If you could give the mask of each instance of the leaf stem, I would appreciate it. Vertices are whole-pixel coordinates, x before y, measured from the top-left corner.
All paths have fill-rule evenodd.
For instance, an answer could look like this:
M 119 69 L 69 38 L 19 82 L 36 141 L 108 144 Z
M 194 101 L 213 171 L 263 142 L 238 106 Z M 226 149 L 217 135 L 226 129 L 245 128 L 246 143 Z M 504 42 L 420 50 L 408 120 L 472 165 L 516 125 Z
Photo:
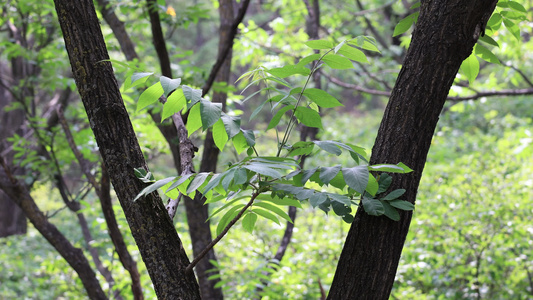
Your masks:
M 299 94 L 297 102 L 293 110 L 283 137 L 282 142 L 278 146 L 278 151 L 275 157 L 279 157 L 284 145 L 286 144 L 289 138 L 291 132 L 294 127 L 294 121 L 293 120 L 297 109 L 303 98 L 303 94 L 313 75 L 319 67 L 319 64 L 325 56 L 335 49 L 333 48 L 326 52 L 317 60 L 308 77 L 302 89 Z
M 260 193 L 255 191 L 252 195 L 250 200 L 239 212 L 230 222 L 218 236 L 206 246 L 198 256 L 194 258 L 194 259 L 186 268 L 185 272 L 188 273 L 192 272 L 193 269 L 204 256 L 226 235 L 229 230 L 242 216 L 247 209 L 252 205 L 254 201 Z

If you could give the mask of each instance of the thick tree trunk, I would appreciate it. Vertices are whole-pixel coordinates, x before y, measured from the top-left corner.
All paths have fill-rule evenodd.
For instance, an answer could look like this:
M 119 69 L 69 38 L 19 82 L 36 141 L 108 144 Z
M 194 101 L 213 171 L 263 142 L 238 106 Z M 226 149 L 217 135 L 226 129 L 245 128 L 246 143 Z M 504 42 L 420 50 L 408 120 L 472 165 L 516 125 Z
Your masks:
M 497 0 L 450 0 L 446 1 L 422 1 L 418 22 L 412 37 L 412 41 L 385 112 L 372 153 L 371 164 L 404 162 L 415 171 L 405 175 L 395 175 L 391 189 L 402 188 L 406 189 L 405 199 L 414 204 L 417 190 L 438 118 L 456 74 L 463 60 L 470 55 L 472 49 L 496 5 Z M 411 219 L 412 212 L 401 212 L 401 221 L 395 222 L 385 217 L 368 216 L 360 206 L 347 237 L 330 291 L 327 299 L 388 299 L 392 288 L 398 264 Z
M 193 273 L 184 273 L 189 262 L 178 235 L 157 193 L 153 193 L 134 202 L 133 200 L 145 185 L 134 176 L 134 168 L 148 169 L 120 94 L 119 88 L 113 73 L 99 24 L 92 1 L 86 0 L 75 1 L 55 0 L 56 9 L 76 83 L 104 162 L 142 257 L 153 283 L 158 299 L 200 299 L 199 288 Z

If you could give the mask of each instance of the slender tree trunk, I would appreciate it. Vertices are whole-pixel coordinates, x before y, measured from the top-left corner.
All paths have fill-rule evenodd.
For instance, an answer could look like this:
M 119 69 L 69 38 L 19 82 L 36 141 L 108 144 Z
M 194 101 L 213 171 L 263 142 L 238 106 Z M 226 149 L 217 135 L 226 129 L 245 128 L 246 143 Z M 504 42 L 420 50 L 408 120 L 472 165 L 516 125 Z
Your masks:
M 195 258 L 201 253 L 212 240 L 212 236 L 208 220 L 208 205 L 204 205 L 204 199 L 202 193 L 197 193 L 193 200 L 186 196 L 184 202 L 186 207 L 187 219 L 191 236 L 193 243 L 193 251 Z M 216 255 L 214 249 L 211 249 L 201 261 L 196 265 L 195 269 L 197 273 L 202 297 L 206 299 L 223 299 L 222 288 L 214 288 L 221 279 L 208 280 L 209 276 L 217 274 L 219 272 L 211 261 L 216 260 Z M 223 51 L 231 32 L 231 27 L 234 21 L 234 9 L 233 4 L 234 0 L 219 0 L 219 7 L 220 24 L 219 35 L 219 44 L 218 48 L 219 54 Z M 200 168 L 199 172 L 216 172 L 216 168 L 220 151 L 215 145 L 211 129 L 206 135 Z M 215 82 L 229 82 L 231 71 L 232 50 L 230 49 L 221 67 L 216 76 Z M 226 110 L 227 93 L 214 90 L 213 95 L 212 102 L 222 103 L 223 111 Z
M 14 178 L 14 174 L 12 174 L 4 159 L 0 157 L 0 168 L 4 173 L 6 177 L 0 177 L 0 189 L 13 199 L 16 203 L 25 213 L 31 222 L 35 227 L 48 241 L 77 273 L 85 288 L 90 299 L 107 299 L 94 272 L 91 267 L 82 250 L 74 247 L 56 227 L 48 221 L 48 218 L 40 211 L 31 195 L 26 187 L 22 185 L 20 181 Z
M 8 89 L 4 87 L 12 85 L 4 78 L 8 78 L 11 72 L 12 80 L 16 84 L 21 80 L 20 76 L 23 76 L 22 71 L 14 72 L 6 66 L 2 64 L 0 67 L 0 74 L 4 75 L 1 81 L 0 87 L 0 156 L 6 159 L 9 163 L 13 161 L 13 151 L 8 150 L 12 145 L 6 139 L 16 134 L 23 136 L 27 129 L 24 123 L 25 119 L 25 115 L 22 109 L 7 111 L 6 107 L 16 101 L 15 97 L 9 93 Z M 27 228 L 27 220 L 23 212 L 8 195 L 0 191 L 0 237 L 5 237 L 17 234 L 26 234 Z M 22 68 L 23 66 L 21 59 L 12 59 L 12 68 Z M 19 175 L 25 172 L 23 169 L 17 169 L 15 172 Z M 0 178 L 6 175 L 0 170 Z M 20 61 L 19 65 L 15 61 Z M 17 74 L 19 78 L 14 78 Z
M 371 164 L 403 162 L 415 171 L 409 174 L 395 176 L 391 189 L 402 188 L 406 189 L 405 199 L 414 204 L 417 190 L 438 118 L 456 74 L 463 60 L 470 55 L 472 49 L 496 5 L 497 0 L 464 0 L 430 1 L 422 1 L 418 22 L 412 37 L 412 41 L 385 112 L 372 153 Z M 400 221 L 396 222 L 384 217 L 368 216 L 360 206 L 357 212 L 344 246 L 330 291 L 327 299 L 388 299 L 392 288 L 401 253 L 408 232 L 412 212 L 402 212 Z
M 116 82 L 101 31 L 92 1 L 88 0 L 73 1 L 63 0 L 55 0 L 56 9 L 64 37 L 66 47 L 80 96 L 84 105 L 104 162 L 142 257 L 153 283 L 158 299 L 200 299 L 199 288 L 193 273 L 186 273 L 185 269 L 189 262 L 178 235 L 158 194 L 153 193 L 134 202 L 134 198 L 146 186 L 134 176 L 134 168 L 143 168 L 148 170 Z

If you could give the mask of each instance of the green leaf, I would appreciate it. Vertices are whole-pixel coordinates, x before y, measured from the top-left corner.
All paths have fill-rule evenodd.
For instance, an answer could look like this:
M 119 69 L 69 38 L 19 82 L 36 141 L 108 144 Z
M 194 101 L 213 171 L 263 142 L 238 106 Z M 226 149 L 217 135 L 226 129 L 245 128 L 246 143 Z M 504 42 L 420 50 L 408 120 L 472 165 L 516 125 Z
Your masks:
M 186 100 L 182 90 L 178 89 L 178 90 L 174 91 L 167 99 L 163 107 L 161 122 L 162 122 L 166 119 L 171 116 L 175 113 L 177 113 L 182 110 L 185 106 L 186 104 Z
M 499 45 L 494 39 L 487 35 L 486 35 L 479 37 L 479 41 L 481 41 L 493 46 L 499 47 Z
M 160 188 L 165 191 L 164 194 L 169 197 L 175 199 L 179 197 L 179 190 L 173 189 L 167 189 L 173 184 L 172 181 Z
M 393 201 L 389 201 L 389 204 L 392 206 L 405 211 L 410 211 L 414 210 L 414 205 L 411 203 L 407 201 L 403 200 L 395 200 Z
M 392 182 L 392 177 L 389 175 L 385 173 L 379 176 L 379 188 L 377 192 L 377 194 L 383 193 L 384 192 L 388 189 Z
M 362 51 L 358 49 L 345 44 L 339 49 L 338 54 L 340 54 L 351 60 L 358 62 L 364 63 L 368 63 L 368 60 L 366 56 Z
M 366 197 L 362 199 L 363 207 L 366 213 L 373 216 L 379 216 L 384 214 L 385 212 L 384 206 L 383 206 L 382 202 L 376 199 L 370 198 L 366 198 Z
M 326 54 L 322 59 L 328 66 L 334 69 L 352 69 L 353 67 L 353 63 L 348 59 L 346 57 L 335 54 Z
M 176 179 L 178 177 L 167 177 L 169 178 L 162 179 L 157 181 L 143 189 L 135 198 L 134 201 L 135 201 L 141 197 L 151 193 L 162 187 L 168 183 Z
M 224 124 L 222 120 L 218 120 L 213 126 L 213 129 L 212 133 L 214 142 L 217 147 L 221 151 L 223 150 L 225 145 L 228 140 L 228 135 L 226 132 Z
M 271 74 L 280 78 L 284 78 L 297 74 L 307 76 L 309 75 L 311 71 L 307 68 L 303 66 L 299 65 L 285 65 L 285 66 L 278 68 L 274 68 L 266 71 Z
M 137 80 L 144 79 L 143 83 L 147 78 L 155 73 L 151 72 L 136 72 L 138 73 L 133 73 L 131 77 L 131 82 L 132 84 L 136 83 Z
M 260 197 L 263 195 L 261 195 L 257 198 L 263 201 L 271 202 L 277 205 L 288 206 L 293 206 L 298 208 L 302 208 L 300 201 L 295 200 L 287 198 L 281 198 L 277 197 L 271 198 L 270 196 L 264 195 L 265 196 L 270 197 L 268 198 L 264 198 Z
M 263 202 L 258 202 L 253 204 L 255 205 L 253 206 L 265 208 L 267 210 L 276 214 L 284 219 L 288 222 L 293 223 L 289 216 L 283 210 L 276 206 L 269 203 Z
M 352 41 L 348 44 L 353 44 L 362 49 L 376 52 L 380 53 L 379 49 L 377 48 L 377 44 L 376 40 L 372 37 L 368 36 L 360 36 L 355 39 L 355 42 Z
M 318 167 L 315 168 L 307 170 L 305 170 L 302 172 L 302 176 L 301 183 L 304 184 L 313 176 L 318 169 Z
M 297 64 L 299 66 L 303 66 L 308 64 L 314 61 L 319 59 L 322 56 L 319 54 L 312 54 L 310 55 L 305 57 L 301 59 L 300 60 Z
M 324 203 L 328 198 L 326 194 L 322 193 L 315 193 L 314 195 L 309 198 L 309 202 L 312 206 L 314 208 Z
M 187 99 L 187 108 L 190 109 L 190 108 L 201 100 L 202 90 L 200 89 L 194 89 L 188 86 L 184 85 L 183 84 L 182 89 L 184 94 L 186 99 Z
M 222 178 L 223 178 L 222 174 L 214 174 L 211 179 L 208 183 L 204 188 L 202 192 L 202 194 L 205 194 L 214 188 L 220 183 Z
M 365 190 L 366 192 L 370 193 L 370 195 L 374 196 L 376 195 L 379 188 L 379 185 L 376 179 L 373 175 L 369 173 L 369 178 L 367 186 Z
M 520 32 L 520 30 L 518 26 L 514 22 L 509 19 L 503 19 L 503 22 L 505 26 L 514 37 L 519 41 L 521 41 Z
M 252 208 L 254 213 L 255 213 L 280 225 L 279 219 L 273 214 L 263 209 L 257 208 Z
M 252 233 L 255 226 L 256 220 L 257 222 L 257 214 L 256 214 L 252 212 L 248 212 L 243 218 L 242 221 L 242 225 L 245 230 L 250 233 Z
M 207 178 L 209 174 L 210 173 L 203 172 L 202 173 L 198 173 L 194 178 L 189 185 L 187 189 L 187 194 L 191 193 L 194 191 L 198 190 L 199 187 L 204 183 Z
M 229 116 L 223 113 L 221 117 L 222 121 L 224 124 L 225 129 L 230 139 L 231 138 L 232 138 L 240 132 L 240 129 L 241 121 L 240 117 L 235 117 Z
M 310 40 L 306 42 L 305 41 L 305 45 L 312 49 L 318 50 L 325 49 L 329 49 L 333 48 L 333 44 L 329 41 L 323 40 Z
M 359 193 L 363 194 L 367 186 L 369 179 L 369 172 L 367 166 L 358 166 L 351 168 L 342 168 L 342 173 L 345 181 L 348 186 Z
M 337 155 L 337 156 L 341 154 L 343 152 L 337 147 L 338 146 L 330 141 L 313 141 L 313 143 L 320 147 L 323 150 L 330 153 Z
M 402 167 L 404 169 L 404 173 L 409 173 L 414 171 L 403 163 L 401 162 L 397 164 L 397 166 Z
M 200 101 L 200 109 L 202 125 L 203 130 L 204 130 L 212 126 L 220 119 L 222 111 L 222 104 L 220 103 L 214 103 L 210 101 L 202 99 Z
M 476 44 L 474 47 L 474 53 L 481 58 L 490 63 L 499 64 L 500 64 L 500 61 L 499 60 L 490 50 L 483 46 L 479 44 Z
M 504 19 L 510 19 L 518 21 L 521 21 L 526 20 L 526 15 L 523 13 L 518 11 L 512 10 L 508 10 L 510 11 L 502 11 L 501 14 Z
M 354 220 L 354 216 L 350 214 L 347 214 L 342 217 L 344 219 L 342 220 L 349 224 L 351 224 Z
M 393 38 L 394 37 L 406 32 L 414 24 L 415 24 L 418 18 L 420 12 L 416 12 L 409 15 L 403 19 L 399 21 L 399 23 L 395 26 L 393 34 Z
M 244 207 L 246 205 L 242 204 L 237 204 L 239 205 L 234 206 L 229 209 L 228 210 L 220 220 L 217 226 L 216 232 L 219 236 L 225 228 L 238 214 L 240 209 Z
M 466 76 L 469 81 L 470 84 L 473 84 L 479 72 L 479 62 L 473 52 L 470 56 L 463 61 L 461 67 L 462 73 Z
M 261 102 L 259 106 L 253 111 L 249 118 L 249 121 L 253 120 L 262 110 L 264 106 L 268 101 L 263 101 L 265 102 Z
M 167 188 L 166 192 L 167 192 L 178 187 L 182 184 L 186 182 L 191 176 L 196 175 L 193 173 L 189 173 L 191 174 L 182 175 L 184 176 L 179 176 L 177 181 L 175 181 L 172 185 Z
M 406 171 L 401 167 L 397 165 L 387 164 L 378 164 L 376 165 L 368 166 L 368 169 L 372 171 L 386 172 L 395 173 L 406 173 Z
M 327 193 L 328 196 L 331 201 L 340 203 L 347 206 L 350 206 L 351 204 L 350 198 L 344 195 L 337 194 L 333 193 Z
M 503 19 L 500 13 L 494 13 L 490 18 L 488 22 L 487 21 L 487 26 L 493 30 L 496 30 L 500 28 Z
M 516 11 L 523 12 L 523 13 L 527 13 L 527 11 L 523 5 L 517 2 L 513 1 L 508 1 L 507 3 L 509 7 L 510 8 Z
M 282 116 L 288 111 L 295 108 L 293 107 L 295 106 L 289 105 L 278 110 L 269 123 L 267 130 L 276 127 L 280 121 Z
M 400 219 L 400 217 L 399 213 L 396 208 L 392 207 L 388 202 L 383 201 L 381 202 L 384 208 L 384 215 L 391 219 L 395 221 L 399 221 Z
M 320 173 L 319 177 L 321 181 L 325 184 L 329 184 L 330 181 L 338 174 L 341 169 L 341 165 L 335 165 L 337 166 L 329 167 L 323 167 L 320 169 Z
M 337 188 L 341 190 L 345 188 L 346 186 L 345 180 L 344 180 L 342 172 L 340 172 L 328 183 L 332 186 Z
M 381 199 L 382 200 L 386 201 L 389 200 L 393 200 L 398 198 L 403 195 L 406 191 L 405 189 L 397 189 L 391 192 L 386 196 Z
M 243 184 L 247 182 L 248 178 L 247 177 L 247 173 L 245 169 L 243 168 L 237 168 L 234 175 L 234 184 L 237 185 Z
M 351 208 L 350 207 L 338 202 L 333 202 L 332 201 L 331 206 L 333 209 L 333 210 L 337 215 L 342 217 L 343 216 L 350 213 L 351 212 Z
M 126 83 L 125 81 L 123 89 L 126 90 L 130 88 L 135 87 L 139 85 L 144 84 L 150 76 L 154 74 L 153 72 L 135 72 L 137 73 L 133 73 L 129 79 L 130 80 L 126 79 Z
M 288 155 L 292 156 L 303 155 L 309 155 L 312 151 L 314 149 L 314 145 L 316 145 L 312 142 L 304 141 L 300 141 L 291 146 Z
M 339 51 L 345 44 L 347 40 L 343 40 L 343 41 L 336 45 L 334 49 L 334 53 L 337 54 Z
M 257 163 L 245 164 L 243 167 L 249 170 L 257 173 L 263 175 L 268 176 L 274 178 L 281 178 L 282 174 L 278 171 L 274 169 L 270 166 L 267 164 L 263 164 L 256 162 Z
M 186 128 L 188 132 L 188 136 L 189 136 L 197 130 L 202 127 L 202 122 L 200 110 L 200 105 L 194 105 L 190 110 L 186 125 Z
M 149 87 L 140 95 L 136 111 L 137 112 L 158 101 L 158 100 L 163 94 L 163 89 L 160 82 L 158 82 L 153 85 Z
M 243 129 L 242 131 L 248 145 L 248 146 L 253 147 L 255 144 L 255 135 L 253 131 L 254 130 L 245 130 Z
M 307 97 L 310 100 L 315 103 L 319 106 L 325 108 L 330 108 L 334 107 L 343 106 L 338 100 L 325 91 L 320 89 L 314 88 L 307 88 L 303 93 L 303 95 Z
M 305 107 L 299 106 L 301 107 L 297 107 L 295 114 L 296 118 L 304 125 L 309 127 L 318 128 L 322 128 L 322 124 L 321 119 L 319 113 L 312 109 Z
M 249 147 L 246 139 L 243 132 L 242 131 L 240 132 L 232 138 L 233 144 L 237 152 L 237 154 L 240 154 L 241 153 Z
M 168 96 L 171 92 L 175 90 L 180 86 L 181 80 L 180 78 L 174 79 L 169 78 L 165 76 L 161 76 L 160 79 L 161 85 L 164 91 L 165 96 Z

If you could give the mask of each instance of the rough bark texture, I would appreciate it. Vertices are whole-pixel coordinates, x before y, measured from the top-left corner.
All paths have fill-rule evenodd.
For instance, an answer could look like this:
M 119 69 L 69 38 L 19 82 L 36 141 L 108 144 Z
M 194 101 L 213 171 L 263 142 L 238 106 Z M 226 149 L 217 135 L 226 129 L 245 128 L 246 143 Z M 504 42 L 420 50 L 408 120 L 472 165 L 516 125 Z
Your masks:
M 189 262 L 180 240 L 158 194 L 153 193 L 134 202 L 133 200 L 145 185 L 134 176 L 134 168 L 148 168 L 141 151 L 119 91 L 108 56 L 106 48 L 92 1 L 86 0 L 81 1 L 55 0 L 56 9 L 76 83 L 107 170 L 109 174 L 131 230 L 151 278 L 158 298 L 163 299 L 200 299 L 199 290 L 194 274 L 185 274 L 184 270 Z
M 415 171 L 406 175 L 395 176 L 391 189 L 402 188 L 407 190 L 405 199 L 414 203 L 420 179 L 435 128 L 450 87 L 462 62 L 471 52 L 473 47 L 495 7 L 497 0 L 467 0 L 429 1 L 422 1 L 418 22 L 412 37 L 412 41 L 385 112 L 372 153 L 371 164 L 404 162 Z M 348 235 L 329 294 L 327 299 L 388 299 L 392 288 L 398 264 L 411 219 L 412 212 L 402 212 L 400 221 L 396 222 L 384 217 L 371 217 L 359 208 Z

